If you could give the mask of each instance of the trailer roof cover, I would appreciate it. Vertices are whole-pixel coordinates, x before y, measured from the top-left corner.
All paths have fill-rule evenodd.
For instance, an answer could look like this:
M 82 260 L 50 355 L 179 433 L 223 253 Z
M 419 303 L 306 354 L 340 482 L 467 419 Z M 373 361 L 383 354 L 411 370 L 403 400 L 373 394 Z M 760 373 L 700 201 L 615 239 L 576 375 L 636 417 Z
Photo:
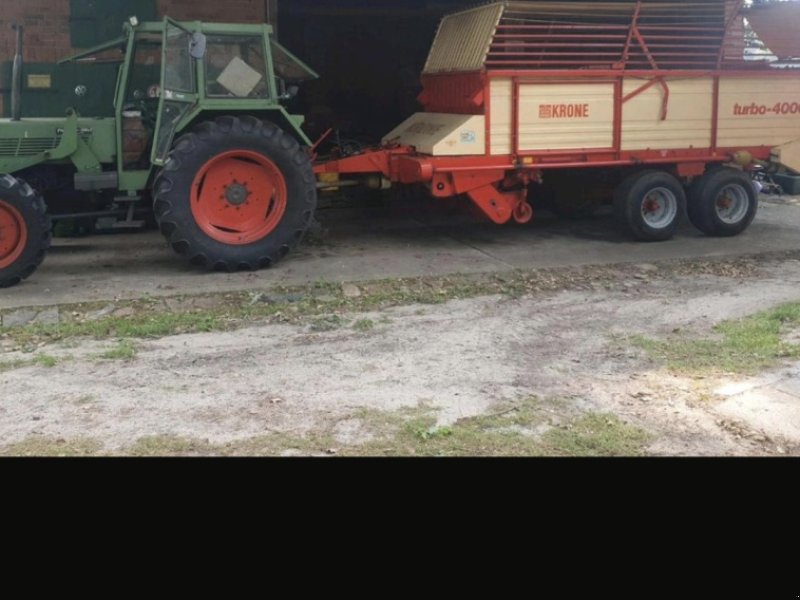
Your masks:
M 442 21 L 425 68 L 425 74 L 487 70 L 594 69 L 625 69 L 632 70 L 756 68 L 744 62 L 745 33 L 742 0 L 725 0 L 621 1 L 512 1 L 495 3 L 447 16 Z
M 794 1 L 758 5 L 746 12 L 745 16 L 759 38 L 778 59 L 787 59 L 800 58 L 800 2 Z

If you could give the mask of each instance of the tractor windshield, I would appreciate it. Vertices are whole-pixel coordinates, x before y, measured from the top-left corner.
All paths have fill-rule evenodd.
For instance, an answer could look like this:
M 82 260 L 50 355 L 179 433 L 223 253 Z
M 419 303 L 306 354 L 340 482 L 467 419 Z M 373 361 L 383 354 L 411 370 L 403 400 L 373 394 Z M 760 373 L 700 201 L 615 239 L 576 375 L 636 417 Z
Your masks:
M 206 72 L 206 95 L 212 98 L 248 98 L 265 99 L 269 97 L 269 91 L 264 43 L 263 37 L 257 36 L 228 35 L 209 35 L 207 41 L 207 51 L 205 64 Z

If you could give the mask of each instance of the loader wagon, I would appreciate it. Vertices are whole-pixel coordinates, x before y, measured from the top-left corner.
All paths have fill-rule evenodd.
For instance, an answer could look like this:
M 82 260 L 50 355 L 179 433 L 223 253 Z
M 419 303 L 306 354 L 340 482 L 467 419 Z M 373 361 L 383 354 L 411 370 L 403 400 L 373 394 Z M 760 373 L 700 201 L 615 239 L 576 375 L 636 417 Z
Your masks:
M 593 207 L 608 188 L 619 220 L 636 239 L 655 242 L 672 238 L 685 213 L 699 230 L 712 236 L 733 236 L 747 229 L 757 212 L 757 196 L 747 171 L 770 160 L 800 171 L 800 71 L 745 61 L 745 11 L 754 26 L 762 25 L 761 38 L 777 52 L 800 57 L 795 31 L 800 22 L 797 2 L 746 11 L 739 0 L 699 2 L 505 2 L 489 4 L 443 18 L 422 75 L 424 112 L 415 114 L 383 138 L 382 145 L 369 151 L 318 163 L 315 168 L 323 185 L 338 186 L 350 179 L 367 176 L 372 185 L 423 184 L 435 198 L 467 197 L 494 223 L 529 222 L 542 198 L 556 196 L 555 207 L 574 212 Z

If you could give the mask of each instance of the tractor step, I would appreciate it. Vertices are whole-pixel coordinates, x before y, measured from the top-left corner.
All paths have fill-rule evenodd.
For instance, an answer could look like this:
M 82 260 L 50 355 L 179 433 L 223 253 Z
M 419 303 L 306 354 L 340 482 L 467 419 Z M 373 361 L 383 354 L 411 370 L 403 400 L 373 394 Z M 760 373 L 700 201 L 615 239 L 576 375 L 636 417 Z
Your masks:
M 124 208 L 127 204 L 127 210 L 125 218 L 117 221 L 113 223 L 112 228 L 117 229 L 140 229 L 145 227 L 145 220 L 138 220 L 134 219 L 135 213 L 137 206 L 142 200 L 141 196 L 129 196 L 118 196 L 114 198 L 114 203 L 120 205 L 120 208 Z

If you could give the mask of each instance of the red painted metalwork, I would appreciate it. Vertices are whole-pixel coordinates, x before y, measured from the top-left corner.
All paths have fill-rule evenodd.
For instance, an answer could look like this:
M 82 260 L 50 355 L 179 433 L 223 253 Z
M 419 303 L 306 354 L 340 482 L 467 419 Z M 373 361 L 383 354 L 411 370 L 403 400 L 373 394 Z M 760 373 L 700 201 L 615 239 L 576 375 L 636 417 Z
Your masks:
M 526 203 L 527 191 L 523 190 L 507 192 L 501 191 L 494 185 L 488 185 L 468 191 L 469 198 L 496 224 L 505 224 L 512 220 L 516 214 L 521 215 L 523 219 L 525 214 L 530 213 L 529 221 L 532 216 L 532 209 Z
M 663 76 L 657 76 L 622 98 L 622 102 L 623 104 L 629 101 L 635 97 L 646 91 L 655 85 L 660 85 L 663 91 L 661 115 L 660 117 L 662 121 L 667 120 L 670 95 L 670 89 L 667 82 Z
M 706 163 L 702 162 L 687 162 L 685 163 L 680 163 L 676 165 L 676 170 L 679 177 L 684 178 L 695 177 L 703 175 L 706 169 Z
M 713 68 L 720 64 L 719 56 L 733 57 L 740 42 L 734 34 L 741 22 L 741 0 L 725 0 L 717 2 L 642 2 L 630 3 L 554 2 L 514 3 L 505 10 L 490 50 L 486 66 L 490 69 L 509 67 L 550 69 L 562 66 L 581 68 L 605 65 L 609 68 L 626 69 L 645 66 L 655 69 L 657 64 L 664 68 Z M 738 62 L 743 62 L 743 51 Z
M 530 222 L 533 220 L 534 214 L 533 208 L 527 201 L 519 202 L 513 213 L 513 217 L 516 222 L 520 224 L 525 224 Z
M 480 114 L 484 113 L 485 95 L 485 76 L 480 72 L 472 72 L 470 73 L 458 73 L 426 74 L 422 76 L 423 90 L 419 97 L 419 101 L 425 108 L 425 112 L 461 114 Z
M 484 79 L 484 92 L 485 114 L 485 132 L 486 148 L 485 152 L 487 156 L 491 154 L 492 138 L 492 111 L 491 88 L 491 81 L 487 75 Z
M 190 201 L 193 216 L 199 228 L 217 242 L 232 245 L 246 245 L 259 241 L 272 233 L 282 220 L 287 207 L 288 195 L 287 185 L 281 170 L 269 159 L 260 153 L 242 149 L 224 152 L 212 158 L 198 172 L 192 184 Z
M 720 90 L 720 77 L 716 75 L 713 79 L 712 104 L 712 121 L 711 144 L 711 148 L 712 154 L 716 154 L 718 140 L 719 118 Z
M 621 151 L 622 143 L 623 109 L 623 82 L 621 78 L 617 78 L 614 83 L 614 117 L 613 132 L 613 145 L 615 152 L 619 153 Z
M 4 201 L 0 200 L 0 269 L 4 269 L 14 264 L 21 256 L 27 243 L 28 237 L 28 229 L 24 219 L 17 209 L 13 206 Z
M 520 154 L 520 138 L 519 134 L 520 128 L 520 79 L 515 77 L 512 82 L 512 122 L 511 126 L 512 148 L 512 152 L 515 156 Z
M 630 55 L 631 45 L 635 34 L 636 28 L 641 10 L 641 3 L 639 0 L 636 5 L 632 19 L 632 22 L 630 27 L 620 63 L 614 67 L 624 68 L 630 59 Z M 613 46 L 611 43 L 607 46 Z

